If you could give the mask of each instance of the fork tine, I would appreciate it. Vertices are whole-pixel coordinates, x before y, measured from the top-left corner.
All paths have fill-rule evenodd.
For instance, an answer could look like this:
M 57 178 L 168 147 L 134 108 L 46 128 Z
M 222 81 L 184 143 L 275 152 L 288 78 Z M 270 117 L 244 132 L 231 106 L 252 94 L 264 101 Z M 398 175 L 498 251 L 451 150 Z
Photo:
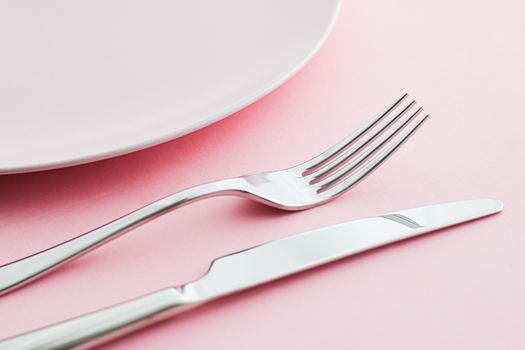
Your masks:
M 346 149 L 341 155 L 325 166 L 318 168 L 316 172 L 311 173 L 314 177 L 310 183 L 312 184 L 320 182 L 325 179 L 336 170 L 339 168 L 362 149 L 374 140 L 395 122 L 409 111 L 416 103 L 415 100 L 411 102 L 396 115 L 384 120 L 384 123 L 374 131 L 359 140 L 352 146 Z
M 301 167 L 306 169 L 303 173 L 303 175 L 308 175 L 316 171 L 319 167 L 332 159 L 342 151 L 374 126 L 400 104 L 408 95 L 406 92 L 392 103 L 386 107 L 384 111 L 374 117 L 359 129 L 319 155 L 301 164 Z
M 354 173 L 346 179 L 333 187 L 328 186 L 322 187 L 318 189 L 318 193 L 329 199 L 342 194 L 357 184 L 369 175 L 375 170 L 399 148 L 409 137 L 413 135 L 418 128 L 428 119 L 429 115 L 425 115 L 424 117 L 418 117 L 415 122 L 400 133 L 389 145 L 382 149 L 379 153 L 366 163 Z
M 321 187 L 336 183 L 343 178 L 360 165 L 375 152 L 389 141 L 416 117 L 424 108 L 419 108 L 411 115 L 402 119 L 399 124 L 392 128 L 369 147 L 358 155 L 357 157 L 343 167 L 330 174 L 321 181 L 316 182 Z

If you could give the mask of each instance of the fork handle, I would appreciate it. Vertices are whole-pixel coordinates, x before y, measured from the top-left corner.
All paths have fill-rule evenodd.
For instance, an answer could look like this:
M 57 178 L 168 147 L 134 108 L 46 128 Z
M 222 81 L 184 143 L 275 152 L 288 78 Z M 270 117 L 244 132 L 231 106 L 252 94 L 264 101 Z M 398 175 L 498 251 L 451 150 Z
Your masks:
M 180 288 L 168 288 L 117 305 L 68 320 L 0 341 L 0 350 L 31 350 L 44 349 L 48 350 L 89 348 L 114 339 L 172 316 L 198 304 L 188 300 Z
M 238 191 L 238 179 L 234 178 L 200 185 L 182 191 L 161 199 L 113 221 L 87 233 L 37 253 L 4 265 L 0 266 L 0 295 L 13 290 L 98 247 L 132 229 L 174 209 L 201 199 L 222 195 L 233 194 Z

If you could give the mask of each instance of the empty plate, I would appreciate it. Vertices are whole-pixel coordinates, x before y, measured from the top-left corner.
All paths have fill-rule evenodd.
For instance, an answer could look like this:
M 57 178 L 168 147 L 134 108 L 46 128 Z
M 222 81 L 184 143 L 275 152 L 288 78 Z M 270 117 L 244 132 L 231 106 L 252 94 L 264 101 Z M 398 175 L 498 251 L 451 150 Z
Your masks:
M 0 173 L 14 173 L 62 167 L 110 157 L 154 145 L 188 133 L 220 119 L 253 102 L 281 84 L 300 68 L 317 50 L 331 29 L 339 9 L 339 0 L 262 0 L 180 1 L 95 0 L 85 1 L 52 0 L 43 2 L 36 0 L 20 1 L 8 0 L 0 2 Z

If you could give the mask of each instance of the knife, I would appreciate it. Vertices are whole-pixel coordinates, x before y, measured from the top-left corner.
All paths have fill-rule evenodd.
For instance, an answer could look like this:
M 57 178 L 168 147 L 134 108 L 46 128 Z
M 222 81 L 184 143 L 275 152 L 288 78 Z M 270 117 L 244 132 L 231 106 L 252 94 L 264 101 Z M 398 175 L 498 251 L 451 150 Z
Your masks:
M 475 199 L 420 207 L 318 229 L 269 242 L 252 248 L 221 257 L 213 261 L 207 273 L 200 279 L 180 286 L 165 289 L 104 309 L 30 332 L 0 341 L 0 350 L 58 349 L 85 348 L 98 345 L 217 298 L 249 288 L 374 248 L 450 226 L 500 212 L 503 208 L 502 202 L 492 199 Z

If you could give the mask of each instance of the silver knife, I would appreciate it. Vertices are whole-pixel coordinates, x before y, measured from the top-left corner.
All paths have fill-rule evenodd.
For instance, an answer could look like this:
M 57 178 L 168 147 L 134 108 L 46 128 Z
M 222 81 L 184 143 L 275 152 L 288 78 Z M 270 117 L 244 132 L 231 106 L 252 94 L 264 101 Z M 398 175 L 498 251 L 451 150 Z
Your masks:
M 200 279 L 180 286 L 165 289 L 95 312 L 0 341 L 0 350 L 58 349 L 85 348 L 97 345 L 141 328 L 217 298 L 255 286 L 377 247 L 471 220 L 500 212 L 503 208 L 502 202 L 492 199 L 477 199 L 420 207 L 318 229 L 276 240 L 214 260 L 208 272 Z

